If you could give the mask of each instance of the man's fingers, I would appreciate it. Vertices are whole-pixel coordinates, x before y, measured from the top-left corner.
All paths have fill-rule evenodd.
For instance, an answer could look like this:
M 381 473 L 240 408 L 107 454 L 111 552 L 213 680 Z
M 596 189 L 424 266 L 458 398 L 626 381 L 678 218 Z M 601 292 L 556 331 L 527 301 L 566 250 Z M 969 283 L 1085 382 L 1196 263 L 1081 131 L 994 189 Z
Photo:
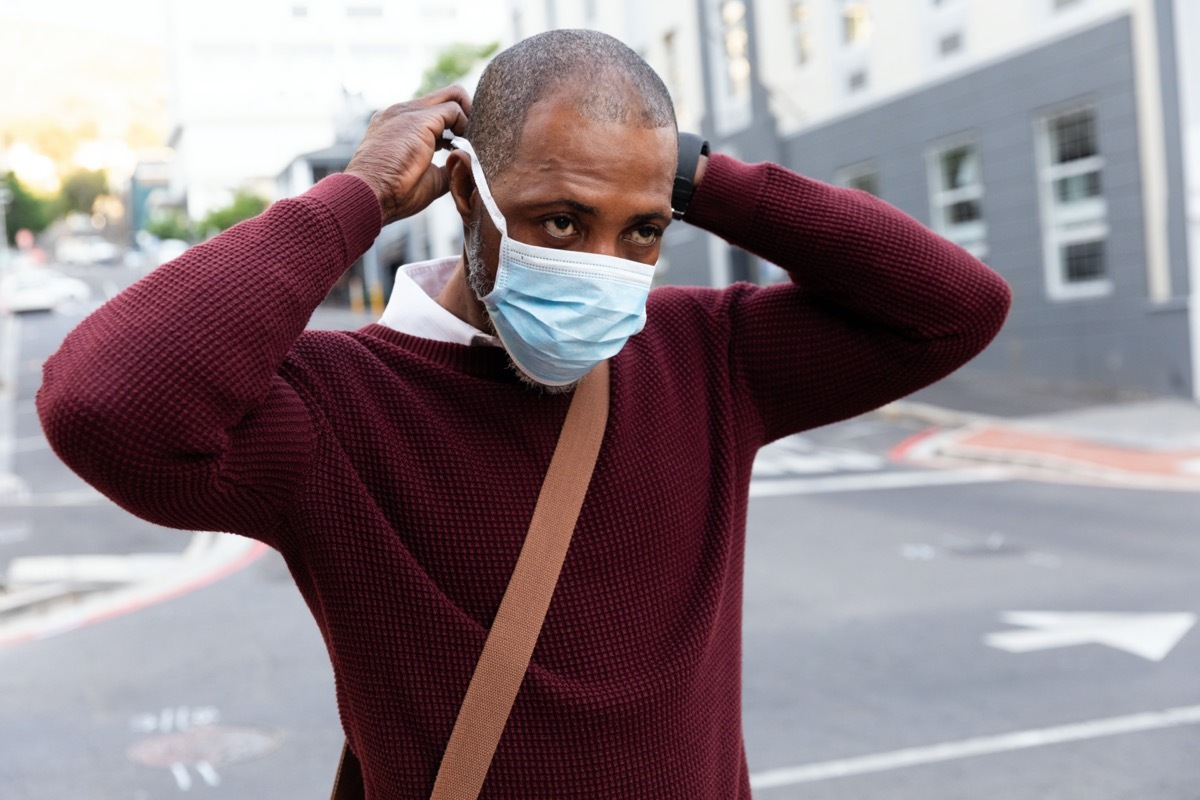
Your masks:
M 435 91 L 413 101 L 416 105 L 431 107 L 449 102 L 456 103 L 463 109 L 466 114 L 470 114 L 471 98 L 463 87 L 456 84 Z
M 443 124 L 442 128 L 451 130 L 458 135 L 462 135 L 465 131 L 468 118 L 466 113 L 462 106 L 456 102 L 450 101 L 437 106 L 434 110 L 440 115 Z

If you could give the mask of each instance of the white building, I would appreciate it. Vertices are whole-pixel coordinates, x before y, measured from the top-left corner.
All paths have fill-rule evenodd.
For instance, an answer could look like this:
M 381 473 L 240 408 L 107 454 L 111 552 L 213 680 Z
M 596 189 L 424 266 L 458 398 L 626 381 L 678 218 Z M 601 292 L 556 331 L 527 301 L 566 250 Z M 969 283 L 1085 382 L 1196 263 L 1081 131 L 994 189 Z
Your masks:
M 277 176 L 297 155 L 334 144 L 336 120 L 347 94 L 360 95 L 367 106 L 377 109 L 413 97 L 423 73 L 446 45 L 459 42 L 482 44 L 504 38 L 504 6 L 479 0 L 274 0 L 263 2 L 169 0 L 169 59 L 173 129 L 171 144 L 177 153 L 173 190 L 186 198 L 188 212 L 193 218 L 227 202 L 235 189 L 249 187 L 271 198 Z

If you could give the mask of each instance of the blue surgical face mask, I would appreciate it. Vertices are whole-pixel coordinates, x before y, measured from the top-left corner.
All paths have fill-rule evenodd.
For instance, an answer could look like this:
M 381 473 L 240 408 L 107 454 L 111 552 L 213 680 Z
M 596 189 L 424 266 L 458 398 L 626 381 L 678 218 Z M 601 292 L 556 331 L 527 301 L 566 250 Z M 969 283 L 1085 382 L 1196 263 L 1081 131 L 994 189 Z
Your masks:
M 569 385 L 579 380 L 601 361 L 617 354 L 631 336 L 643 330 L 645 309 L 655 266 L 611 256 L 530 245 L 510 239 L 504 218 L 490 193 L 483 171 L 469 141 L 455 137 L 453 146 L 469 154 L 477 190 L 501 238 L 497 277 L 493 290 L 481 298 L 502 342 L 516 366 L 539 384 L 555 387 Z

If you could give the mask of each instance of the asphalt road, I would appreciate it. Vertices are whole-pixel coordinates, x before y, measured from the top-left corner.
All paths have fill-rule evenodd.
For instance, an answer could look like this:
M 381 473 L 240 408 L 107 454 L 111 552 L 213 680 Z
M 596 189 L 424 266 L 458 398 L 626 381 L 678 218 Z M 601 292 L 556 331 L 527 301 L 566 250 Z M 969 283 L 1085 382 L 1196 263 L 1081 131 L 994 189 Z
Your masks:
M 911 424 L 867 417 L 806 434 L 763 451 L 756 476 L 746 555 L 743 730 L 757 798 L 764 800 L 847 798 L 1053 798 L 1194 800 L 1200 796 L 1200 636 L 1186 619 L 1062 616 L 1072 614 L 1192 614 L 1200 610 L 1200 543 L 1195 534 L 1200 498 L 1193 494 L 1104 489 L 1003 479 L 993 474 L 919 471 L 889 463 L 886 452 L 919 429 Z M 0 798 L 315 798 L 327 796 L 340 743 L 328 661 L 315 628 L 279 557 L 270 553 L 223 580 L 174 599 L 46 638 L 0 647 Z M 190 535 L 147 526 L 88 493 L 39 441 L 32 402 L 42 360 L 86 309 L 20 319 L 19 390 L 10 402 L 13 425 L 0 451 L 30 494 L 0 505 L 0 570 L 22 556 L 104 552 L 182 552 Z M 96 286 L 121 283 L 117 273 L 104 273 Z M 1053 616 L 1013 617 L 1013 612 L 1044 612 Z

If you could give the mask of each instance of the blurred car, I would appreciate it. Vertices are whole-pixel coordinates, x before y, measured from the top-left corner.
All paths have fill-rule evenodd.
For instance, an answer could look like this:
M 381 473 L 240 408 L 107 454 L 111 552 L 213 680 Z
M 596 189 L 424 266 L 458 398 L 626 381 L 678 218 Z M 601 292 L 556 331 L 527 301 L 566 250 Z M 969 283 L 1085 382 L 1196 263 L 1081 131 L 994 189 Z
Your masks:
M 191 247 L 186 241 L 175 239 L 166 239 L 158 243 L 155 254 L 155 266 L 160 266 L 179 257 Z
M 53 310 L 69 302 L 84 302 L 91 296 L 90 287 L 83 281 L 46 268 L 23 269 L 0 279 L 0 308 L 11 313 Z
M 119 250 L 117 246 L 98 235 L 74 234 L 61 238 L 55 248 L 55 257 L 57 262 L 66 265 L 87 265 L 118 262 Z

